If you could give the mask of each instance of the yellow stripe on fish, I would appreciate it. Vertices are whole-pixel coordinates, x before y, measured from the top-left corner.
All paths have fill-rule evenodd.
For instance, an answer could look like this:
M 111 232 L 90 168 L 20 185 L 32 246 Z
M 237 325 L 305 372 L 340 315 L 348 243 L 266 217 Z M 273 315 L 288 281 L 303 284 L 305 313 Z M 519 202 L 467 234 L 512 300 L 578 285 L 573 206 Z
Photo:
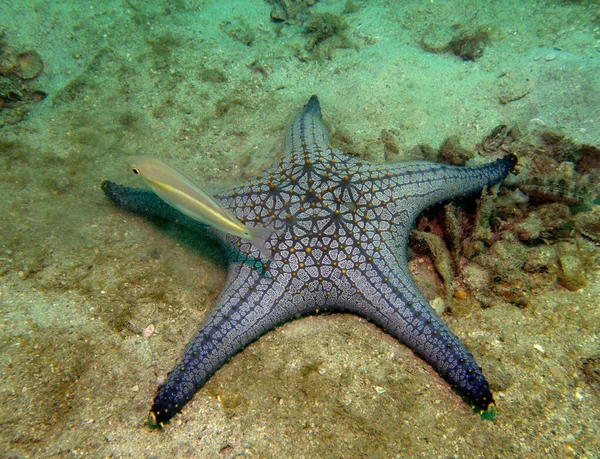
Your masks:
M 226 209 L 209 193 L 199 185 L 172 167 L 160 160 L 150 156 L 138 155 L 129 157 L 128 161 L 132 172 L 142 178 L 151 188 L 153 192 L 165 202 L 179 211 L 193 219 L 211 226 L 220 231 L 239 237 L 252 243 L 258 248 L 261 254 L 270 260 L 273 260 L 273 254 L 265 247 L 265 241 L 279 231 L 269 228 L 247 227 Z

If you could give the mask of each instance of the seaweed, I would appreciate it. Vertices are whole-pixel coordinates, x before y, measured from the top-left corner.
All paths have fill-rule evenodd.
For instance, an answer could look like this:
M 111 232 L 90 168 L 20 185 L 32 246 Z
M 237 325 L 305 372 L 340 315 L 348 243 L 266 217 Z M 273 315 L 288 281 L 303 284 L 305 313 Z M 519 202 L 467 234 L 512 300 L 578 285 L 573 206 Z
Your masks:
M 231 21 L 225 21 L 220 24 L 221 30 L 234 40 L 239 42 L 247 46 L 251 46 L 255 39 L 255 34 L 253 30 L 243 18 L 237 18 Z
M 295 21 L 297 18 L 307 14 L 309 8 L 315 4 L 318 0 L 267 0 L 267 2 L 273 5 L 270 12 L 270 17 L 273 22 L 279 23 Z
M 362 0 L 346 0 L 344 7 L 342 12 L 345 14 L 352 14 L 356 13 L 367 6 L 366 2 Z
M 329 39 L 336 37 L 342 41 L 346 39 L 344 32 L 348 27 L 347 22 L 340 16 L 330 12 L 314 14 L 305 25 L 304 28 L 304 33 L 310 37 L 307 47 L 309 51 L 313 49 L 320 44 Z
M 479 27 L 474 29 L 465 29 L 458 31 L 446 44 L 440 44 L 425 37 L 421 38 L 418 43 L 425 51 L 433 53 L 445 53 L 449 52 L 461 58 L 466 61 L 474 61 L 482 56 L 486 46 L 490 43 L 491 37 L 489 29 L 484 27 Z
M 490 43 L 490 34 L 488 30 L 484 28 L 480 28 L 470 31 L 464 31 L 455 36 L 448 44 L 448 50 L 466 61 L 474 61 L 480 57 L 481 57 L 485 48 Z
M 198 76 L 201 81 L 211 83 L 222 83 L 227 82 L 227 75 L 223 70 L 215 68 L 204 68 L 198 71 Z
M 382 129 L 380 136 L 380 140 L 384 143 L 384 156 L 386 161 L 392 161 L 398 156 L 399 150 L 396 144 L 393 134 L 388 130 Z
M 6 40 L 4 31 L 0 29 L 0 128 L 16 124 L 25 119 L 30 110 L 27 106 L 40 101 L 46 98 L 46 93 L 32 86 L 33 82 L 43 71 L 44 65 L 40 54 L 34 50 L 18 52 L 10 48 Z
M 179 54 L 177 51 L 182 45 L 182 41 L 177 36 L 170 32 L 166 32 L 166 33 L 159 35 L 155 38 L 149 39 L 145 42 L 150 46 L 151 52 L 151 56 L 154 62 L 154 68 L 157 70 L 164 70 L 168 68 L 173 67 L 174 63 L 178 61 Z
M 450 136 L 445 139 L 440 147 L 439 153 L 444 162 L 455 165 L 465 165 L 467 161 L 473 158 L 474 154 L 472 151 L 468 150 L 461 146 L 460 139 L 458 136 Z
M 513 151 L 520 157 L 516 172 L 508 176 L 501 185 L 484 190 L 475 209 L 472 200 L 456 200 L 451 205 L 427 211 L 417 225 L 419 231 L 427 230 L 436 236 L 426 236 L 422 233 L 416 233 L 417 240 L 425 242 L 433 262 L 445 285 L 447 305 L 449 290 L 454 289 L 453 312 L 475 301 L 482 307 L 491 307 L 504 302 L 522 308 L 529 307 L 531 294 L 538 289 L 556 285 L 575 292 L 585 286 L 589 280 L 588 273 L 593 272 L 600 256 L 596 246 L 600 238 L 600 208 L 594 204 L 600 199 L 600 172 L 597 167 L 599 148 L 589 145 L 580 145 L 561 134 L 550 131 L 523 136 L 518 126 L 509 127 L 504 124 L 494 129 L 476 148 L 481 156 L 499 156 Z M 434 153 L 448 163 L 462 163 L 471 151 L 462 149 L 456 138 L 446 140 L 439 150 L 421 147 L 421 153 L 430 156 Z
M 595 355 L 595 356 L 587 358 L 582 361 L 582 367 L 583 379 L 600 397 L 600 355 Z

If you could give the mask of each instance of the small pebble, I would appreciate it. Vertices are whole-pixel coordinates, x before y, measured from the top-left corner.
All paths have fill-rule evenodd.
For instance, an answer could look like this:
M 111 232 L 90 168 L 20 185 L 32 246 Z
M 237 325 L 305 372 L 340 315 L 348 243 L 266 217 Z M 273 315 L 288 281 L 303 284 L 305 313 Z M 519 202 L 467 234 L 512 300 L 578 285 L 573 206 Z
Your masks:
M 151 337 L 154 334 L 155 330 L 155 326 L 152 323 L 143 330 L 143 337 L 147 339 Z
M 468 297 L 468 293 L 465 289 L 459 288 L 457 288 L 454 292 L 454 297 L 458 299 L 465 299 Z
M 431 305 L 438 315 L 438 316 L 442 316 L 446 310 L 446 306 L 445 302 L 442 298 L 438 297 L 431 301 Z

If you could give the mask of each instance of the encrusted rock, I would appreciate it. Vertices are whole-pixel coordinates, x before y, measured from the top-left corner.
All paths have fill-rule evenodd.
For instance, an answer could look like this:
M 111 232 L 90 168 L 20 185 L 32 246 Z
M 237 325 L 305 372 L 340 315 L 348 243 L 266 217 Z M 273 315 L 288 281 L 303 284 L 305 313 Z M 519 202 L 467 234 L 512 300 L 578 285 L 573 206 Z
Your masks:
M 524 272 L 535 273 L 556 271 L 557 267 L 557 258 L 555 248 L 549 245 L 538 245 L 540 246 L 532 247 L 527 249 L 527 255 L 525 264 L 523 267 Z
M 595 241 L 600 241 L 600 206 L 594 206 L 590 211 L 577 213 L 574 217 L 574 225 L 577 230 L 587 237 Z
M 558 242 L 556 246 L 560 268 L 558 275 L 558 282 L 564 287 L 572 291 L 576 291 L 582 288 L 587 284 L 585 260 L 581 255 L 580 250 L 573 244 L 565 242 Z
M 480 292 L 484 292 L 488 290 L 491 283 L 491 277 L 489 271 L 480 265 L 476 263 L 470 263 L 463 269 L 463 276 L 466 283 L 471 291 Z

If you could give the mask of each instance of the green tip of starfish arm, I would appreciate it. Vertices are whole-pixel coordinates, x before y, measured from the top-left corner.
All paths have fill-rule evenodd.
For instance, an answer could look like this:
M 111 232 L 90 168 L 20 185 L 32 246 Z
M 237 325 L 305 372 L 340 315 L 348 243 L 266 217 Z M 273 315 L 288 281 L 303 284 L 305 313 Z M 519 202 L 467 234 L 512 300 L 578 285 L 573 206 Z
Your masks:
M 160 423 L 156 421 L 156 417 L 155 416 L 151 411 L 147 419 L 144 423 L 144 426 L 148 427 L 151 429 L 161 429 L 163 428 L 165 424 L 169 424 L 172 422 L 169 420 Z
M 481 420 L 486 421 L 492 421 L 496 419 L 497 413 L 496 409 L 494 404 L 491 404 L 488 408 L 487 410 L 482 410 L 476 407 L 473 407 L 473 412 L 478 414 L 479 415 Z

